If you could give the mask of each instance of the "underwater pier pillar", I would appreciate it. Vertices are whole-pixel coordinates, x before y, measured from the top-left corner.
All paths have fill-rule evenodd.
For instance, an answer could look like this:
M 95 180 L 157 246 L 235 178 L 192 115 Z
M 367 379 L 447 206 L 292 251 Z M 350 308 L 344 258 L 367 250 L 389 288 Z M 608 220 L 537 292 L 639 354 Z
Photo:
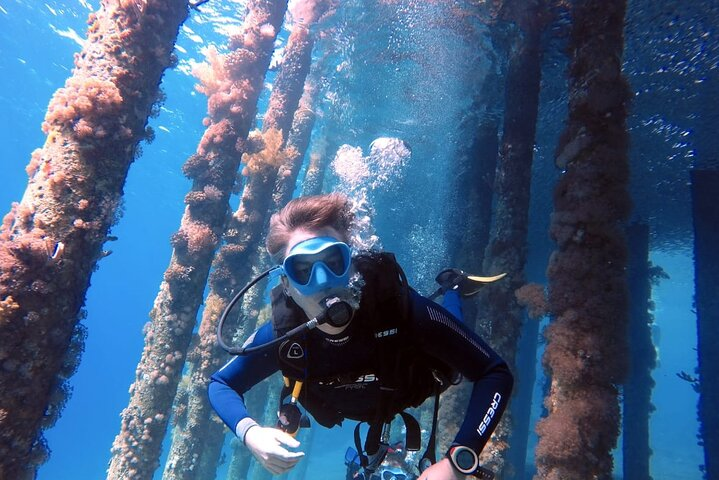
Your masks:
M 544 333 L 547 343 L 542 360 L 552 385 L 543 403 L 549 414 L 536 425 L 539 440 L 536 451 L 537 479 L 607 479 L 612 477 L 613 465 L 612 451 L 619 435 L 620 416 L 617 386 L 624 382 L 626 376 L 629 305 L 626 271 L 628 253 L 624 227 L 630 211 L 627 109 L 631 93 L 622 73 L 626 0 L 587 0 L 572 5 L 572 27 L 567 50 L 570 54 L 568 119 L 557 148 L 556 164 L 563 172 L 554 189 L 554 209 L 551 217 L 550 234 L 557 246 L 548 263 L 549 301 L 552 319 Z
M 315 121 L 314 105 L 317 99 L 321 75 L 326 65 L 325 56 L 311 66 L 310 73 L 305 81 L 304 90 L 293 119 L 292 127 L 287 142 L 287 159 L 279 168 L 272 200 L 271 212 L 278 212 L 292 197 L 301 165 L 310 141 L 312 129 Z M 246 404 L 250 413 L 260 419 L 259 413 L 268 410 L 275 412 L 276 406 L 267 404 L 269 379 L 255 386 L 246 396 Z M 227 478 L 246 478 L 252 457 L 243 446 L 237 445 L 232 449 L 231 472 Z M 264 299 L 259 289 L 253 289 L 245 295 L 242 308 L 248 314 L 256 317 L 263 307 Z M 253 267 L 253 276 L 258 275 L 269 266 L 270 260 L 263 245 L 258 245 L 256 257 L 261 260 Z M 249 322 L 244 328 L 235 331 L 233 342 L 242 343 L 250 326 Z
M 305 83 L 303 92 L 294 115 L 292 124 L 287 143 L 288 147 L 292 147 L 287 162 L 280 166 L 277 181 L 273 195 L 274 211 L 278 210 L 291 200 L 296 186 L 297 178 L 310 143 L 312 131 L 315 124 L 316 116 L 314 109 L 318 98 L 320 81 L 326 64 L 326 57 L 324 57 L 314 64 Z
M 300 100 L 305 82 L 310 70 L 312 49 L 314 44 L 314 39 L 309 30 L 309 26 L 304 21 L 293 25 L 284 54 L 280 70 L 275 80 L 266 113 L 263 118 L 262 130 L 279 129 L 283 135 L 283 142 L 287 142 L 295 113 Z M 318 0 L 314 2 L 321 5 L 322 1 Z
M 228 200 L 233 187 L 248 133 L 255 119 L 257 103 L 274 48 L 274 43 L 286 10 L 286 0 L 251 0 L 240 34 L 230 38 L 228 54 L 210 53 L 209 63 L 196 72 L 201 82 L 199 89 L 208 96 L 208 116 L 204 122 L 207 127 L 196 153 L 190 157 L 183 167 L 185 174 L 193 180 L 192 190 L 185 197 L 186 208 L 179 231 L 172 236 L 173 254 L 158 293 L 145 334 L 145 346 L 137 368 L 135 381 L 130 388 L 130 402 L 121 415 L 121 430 L 114 442 L 108 474 L 109 479 L 151 479 L 159 464 L 161 449 L 173 403 L 210 269 L 211 262 L 223 231 L 229 210 Z
M 277 421 L 277 414 L 282 381 L 278 377 L 276 382 L 267 381 L 267 388 L 264 400 L 264 416 L 259 423 L 266 426 L 274 426 Z M 254 480 L 272 480 L 273 474 L 263 467 L 257 461 L 253 461 L 250 469 L 251 477 Z M 315 423 L 314 428 L 320 428 Z
M 292 149 L 286 147 L 288 133 L 309 71 L 313 44 L 307 25 L 312 25 L 326 10 L 327 2 L 317 1 L 314 17 L 304 18 L 307 24 L 295 24 L 285 49 L 281 68 L 275 80 L 263 124 L 262 132 L 254 131 L 249 135 L 243 157 L 243 175 L 247 177 L 238 208 L 226 225 L 222 238 L 224 243 L 214 259 L 209 283 L 210 289 L 206 299 L 198 334 L 198 342 L 188 354 L 190 377 L 190 393 L 187 403 L 187 420 L 183 427 L 174 429 L 172 443 L 163 475 L 164 480 L 192 479 L 200 478 L 198 465 L 217 466 L 222 444 L 220 440 L 223 430 L 213 426 L 212 410 L 206 392 L 208 379 L 228 359 L 228 355 L 217 346 L 216 329 L 220 316 L 236 292 L 252 278 L 253 267 L 261 257 L 257 254 L 272 208 L 272 197 L 279 167 L 286 163 Z M 258 319 L 256 314 L 246 317 L 243 325 L 227 325 L 228 335 L 232 327 L 236 327 L 244 338 L 250 335 Z M 203 443 L 196 440 L 208 435 L 214 437 Z
M 449 264 L 474 274 L 481 274 L 484 251 L 488 244 L 492 213 L 492 200 L 499 145 L 500 97 L 499 93 L 500 75 L 488 74 L 483 81 L 480 95 L 474 100 L 471 112 L 460 125 L 461 132 L 471 138 L 469 144 L 458 152 L 455 167 L 455 184 L 453 190 L 458 194 L 447 211 L 447 224 L 453 227 L 447 229 L 447 252 L 453 252 Z M 442 393 L 438 418 L 439 424 L 437 439 L 440 451 L 446 451 L 464 420 L 464 413 L 471 397 L 472 385 L 468 382 L 463 382 L 458 385 L 451 386 Z M 474 297 L 461 301 L 465 324 L 473 330 L 480 302 Z
M 517 14 L 519 26 L 516 39 L 510 53 L 505 90 L 505 109 L 503 134 L 494 185 L 495 197 L 494 218 L 489 242 L 484 254 L 482 273 L 489 276 L 507 272 L 507 277 L 485 288 L 487 301 L 483 305 L 483 312 L 480 319 L 481 323 L 490 326 L 491 336 L 488 341 L 499 354 L 510 366 L 514 364 L 516 345 L 521 325 L 522 313 L 513 292 L 525 283 L 524 275 L 527 253 L 527 238 L 531 177 L 541 74 L 541 51 L 540 38 L 543 28 L 540 20 L 543 7 L 541 0 L 536 0 Z
M 252 454 L 239 439 L 235 436 L 236 443 L 232 449 L 231 454 L 232 455 L 227 477 L 228 480 L 238 478 L 251 478 L 248 476 L 252 464 L 256 462 Z M 258 420 L 262 419 L 266 409 L 270 407 L 269 396 L 270 383 L 275 379 L 271 377 L 254 386 L 245 396 L 247 409 L 250 415 Z M 273 403 L 274 408 L 277 412 L 277 404 Z
M 44 146 L 34 151 L 26 169 L 30 179 L 23 198 L 3 220 L 0 238 L 0 478 L 18 480 L 35 477 L 36 468 L 46 461 L 49 453 L 41 431 L 54 425 L 71 391 L 67 381 L 77 368 L 84 345 L 85 329 L 79 322 L 92 273 L 106 253 L 101 250 L 112 225 L 116 223 L 128 170 L 137 155 L 139 142 L 153 135 L 146 129 L 148 118 L 155 111 L 162 96 L 159 87 L 164 71 L 175 62 L 173 51 L 179 28 L 188 15 L 187 0 L 146 0 L 142 2 L 102 2 L 99 10 L 89 15 L 87 39 L 81 52 L 75 55 L 75 66 L 71 76 L 51 99 L 42 129 L 48 135 Z
M 334 141 L 330 143 L 327 137 L 322 136 L 320 141 L 321 145 L 316 149 L 311 151 L 306 172 L 302 184 L 302 196 L 317 195 L 322 193 L 324 181 L 324 177 L 327 167 L 334 157 L 339 147 Z
M 482 306 L 477 321 L 477 329 L 516 374 L 516 355 L 524 314 L 515 297 L 515 291 L 526 283 L 524 270 L 527 259 L 527 243 L 531 180 L 541 76 L 541 36 L 546 24 L 546 6 L 543 0 L 514 3 L 507 19 L 516 23 L 515 37 L 510 47 L 504 92 L 504 125 L 494 184 L 495 205 L 489 242 L 484 253 L 482 275 L 507 273 L 507 277 L 486 287 L 479 297 Z M 481 463 L 502 477 L 511 475 L 505 469 L 511 431 L 511 412 L 508 408 L 481 455 Z M 517 374 L 516 380 L 521 381 Z
M 656 353 L 652 338 L 651 326 L 653 322 L 650 312 L 651 288 L 649 253 L 649 225 L 636 223 L 627 227 L 627 235 L 629 251 L 629 258 L 627 274 L 630 298 L 629 343 L 631 344 L 628 375 L 623 387 L 623 417 L 622 421 L 623 439 L 623 478 L 635 480 L 650 480 L 650 462 L 651 452 L 649 430 L 650 415 L 654 408 L 651 402 L 652 391 L 655 384 L 651 374 L 656 365 Z
M 204 433 L 201 454 L 201 468 L 191 477 L 199 480 L 216 477 L 218 463 L 227 432 L 227 428 L 217 415 L 212 414 L 203 391 L 190 401 L 195 402 L 205 402 L 191 409 L 194 421 L 199 422 L 204 420 L 200 415 L 204 410 L 207 415 L 207 428 Z M 241 304 L 242 314 L 234 321 L 227 322 L 225 327 L 226 335 L 232 334 L 230 345 L 242 345 L 252 331 L 267 320 L 270 310 L 266 306 L 264 310 L 263 288 L 254 288 L 246 293 Z M 246 407 L 252 418 L 260 418 L 267 403 L 267 389 L 271 380 L 277 380 L 274 375 L 255 386 L 244 395 Z M 232 449 L 233 472 L 228 472 L 227 479 L 245 478 L 253 457 L 241 442 Z M 252 267 L 251 275 L 254 279 L 269 267 L 268 256 L 264 250 L 264 246 L 257 244 L 255 257 L 259 259 Z M 171 448 L 170 459 L 183 451 L 185 442 L 194 441 L 184 430 L 177 430 L 182 435 Z M 214 354 L 227 357 L 223 352 L 219 351 Z M 233 431 L 230 436 L 236 439 Z M 196 386 L 201 387 L 199 381 Z
M 719 211 L 716 204 L 716 196 L 719 189 L 719 170 L 691 170 L 691 182 L 694 234 L 695 300 L 697 318 L 699 394 L 698 412 L 700 424 L 700 436 L 704 451 L 704 470 L 706 479 L 714 480 L 719 478 L 719 413 L 717 409 L 719 402 L 719 386 L 716 380 L 719 376 L 719 260 L 717 247 L 719 243 Z
M 453 166 L 453 182 L 452 189 L 456 194 L 451 205 L 447 209 L 447 223 L 451 225 L 461 225 L 463 228 L 450 228 L 446 234 L 448 246 L 447 250 L 453 254 L 450 264 L 460 266 L 463 270 L 477 274 L 481 273 L 485 249 L 488 245 L 492 218 L 492 202 L 499 151 L 499 131 L 501 116 L 501 99 L 503 74 L 496 71 L 503 67 L 497 57 L 505 52 L 500 52 L 492 58 L 492 65 L 488 73 L 482 80 L 478 95 L 474 99 L 468 113 L 459 125 L 459 130 L 467 142 L 458 149 Z M 474 319 L 465 313 L 465 323 L 473 323 Z
M 252 455 L 239 438 L 235 437 L 230 441 L 230 446 L 229 455 L 231 459 L 228 468 L 226 479 L 230 480 L 239 479 L 246 479 L 252 458 Z

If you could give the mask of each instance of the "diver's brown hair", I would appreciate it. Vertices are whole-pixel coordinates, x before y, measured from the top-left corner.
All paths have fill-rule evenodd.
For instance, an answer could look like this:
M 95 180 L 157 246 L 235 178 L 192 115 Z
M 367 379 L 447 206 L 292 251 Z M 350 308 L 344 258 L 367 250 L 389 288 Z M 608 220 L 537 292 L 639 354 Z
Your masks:
M 296 229 L 315 230 L 331 227 L 338 231 L 343 237 L 338 240 L 349 241 L 349 230 L 354 217 L 351 211 L 348 198 L 344 195 L 337 193 L 300 197 L 292 200 L 278 212 L 271 217 L 266 243 L 266 249 L 276 263 L 284 260 L 284 254 L 290 237 Z

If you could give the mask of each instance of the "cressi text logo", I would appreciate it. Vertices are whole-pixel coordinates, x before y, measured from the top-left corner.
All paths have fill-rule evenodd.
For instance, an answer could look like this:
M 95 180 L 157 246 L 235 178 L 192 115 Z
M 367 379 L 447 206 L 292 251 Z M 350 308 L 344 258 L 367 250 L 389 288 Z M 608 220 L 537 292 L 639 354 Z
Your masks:
M 396 335 L 399 329 L 395 328 L 391 328 L 393 329 L 390 329 L 378 332 L 375 332 L 375 338 L 381 338 Z
M 485 415 L 482 421 L 476 430 L 481 437 L 483 435 L 496 412 L 499 407 L 500 402 L 502 397 L 497 391 L 494 395 L 492 402 Z

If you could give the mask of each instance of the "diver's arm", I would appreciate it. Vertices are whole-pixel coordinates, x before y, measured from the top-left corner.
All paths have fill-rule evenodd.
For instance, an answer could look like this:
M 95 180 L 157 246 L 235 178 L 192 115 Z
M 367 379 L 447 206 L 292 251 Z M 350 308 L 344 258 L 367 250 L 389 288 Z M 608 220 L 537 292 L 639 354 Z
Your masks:
M 277 347 L 234 358 L 212 376 L 208 391 L 211 404 L 223 421 L 244 443 L 260 464 L 274 475 L 279 475 L 289 470 L 304 456 L 303 452 L 290 452 L 285 447 L 296 448 L 300 445 L 298 441 L 279 429 L 261 426 L 249 416 L 242 395 L 255 385 L 279 369 L 277 357 Z M 275 339 L 271 323 L 261 326 L 246 342 L 245 346 L 263 345 Z
M 242 356 L 236 356 L 212 376 L 208 389 L 209 399 L 214 409 L 224 422 L 244 442 L 247 430 L 257 424 L 249 415 L 245 405 L 243 395 L 256 384 L 278 370 L 277 353 L 275 348 L 271 348 L 266 351 L 255 352 Z M 247 341 L 245 346 L 254 346 L 266 343 L 274 339 L 274 334 L 271 323 L 267 323 L 258 329 Z
M 513 384 L 513 377 L 506 364 L 481 338 L 454 317 L 448 310 L 412 291 L 412 312 L 413 316 L 411 336 L 424 352 L 440 359 L 462 374 L 467 379 L 474 382 L 473 388 L 465 418 L 455 438 L 454 443 L 472 448 L 477 454 L 481 452 L 500 419 L 509 399 Z M 446 295 L 457 295 L 456 292 L 447 292 Z

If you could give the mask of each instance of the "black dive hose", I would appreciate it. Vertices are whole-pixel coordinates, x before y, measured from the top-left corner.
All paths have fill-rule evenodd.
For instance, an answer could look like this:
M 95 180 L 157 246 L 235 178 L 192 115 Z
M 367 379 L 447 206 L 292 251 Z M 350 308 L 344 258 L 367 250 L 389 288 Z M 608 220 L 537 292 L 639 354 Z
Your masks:
M 278 267 L 272 267 L 264 272 L 254 279 L 236 294 L 225 309 L 220 317 L 217 328 L 217 337 L 218 343 L 224 350 L 233 355 L 246 355 L 257 351 L 264 350 L 295 336 L 300 333 L 312 329 L 321 324 L 328 323 L 335 327 L 343 327 L 351 320 L 353 313 L 353 309 L 348 303 L 343 301 L 336 297 L 329 297 L 323 300 L 326 308 L 324 312 L 316 317 L 294 328 L 281 337 L 264 344 L 250 347 L 232 347 L 226 344 L 222 338 L 222 331 L 224 323 L 232 308 L 246 292 L 258 282 Z

